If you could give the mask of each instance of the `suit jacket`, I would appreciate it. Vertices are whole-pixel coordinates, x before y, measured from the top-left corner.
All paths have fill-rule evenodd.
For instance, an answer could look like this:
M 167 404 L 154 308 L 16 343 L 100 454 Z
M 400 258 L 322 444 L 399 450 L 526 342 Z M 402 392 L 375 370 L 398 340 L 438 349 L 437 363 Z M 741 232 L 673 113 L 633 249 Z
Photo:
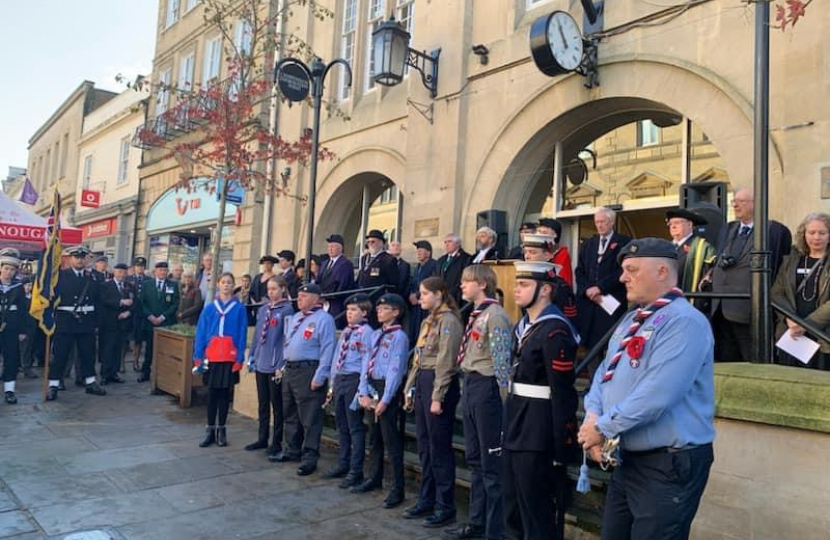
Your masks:
M 289 297 L 293 299 L 297 297 L 297 293 L 300 285 L 300 281 L 293 266 L 283 271 L 282 275 L 286 282 Z
M 471 264 L 472 257 L 462 249 L 459 249 L 455 257 L 448 261 L 449 255 L 445 254 L 437 260 L 436 267 L 434 275 L 442 278 L 446 283 L 450 293 L 459 305 L 461 304 L 461 294 L 460 285 L 463 269 Z
M 721 236 L 718 246 L 719 257 L 712 274 L 713 292 L 749 293 L 751 284 L 750 263 L 750 255 L 754 238 L 754 227 L 747 236 L 743 247 L 738 253 L 733 253 L 740 228 L 740 222 L 734 221 L 728 224 Z M 771 281 L 774 282 L 784 257 L 790 253 L 792 242 L 790 231 L 783 225 L 775 221 L 768 221 L 768 242 L 771 253 L 771 264 L 772 270 Z M 726 320 L 741 324 L 750 324 L 751 304 L 749 300 L 726 300 L 714 299 L 712 303 L 712 314 L 715 314 L 719 308 Z M 720 264 L 726 254 L 734 256 L 735 264 L 727 269 L 722 268 Z
M 425 278 L 430 277 L 436 274 L 437 263 L 435 259 L 430 258 L 422 264 L 418 264 L 415 268 L 411 279 L 409 292 L 417 294 L 419 293 L 419 285 Z
M 523 250 L 523 246 L 520 244 L 511 248 L 508 254 L 507 259 L 512 260 L 524 260 Z
M 791 311 L 796 312 L 796 272 L 799 266 L 799 259 L 803 256 L 799 251 L 795 250 L 784 259 L 770 294 L 772 299 L 788 307 Z M 804 318 L 808 321 L 813 323 L 826 333 L 830 332 L 830 272 L 826 262 L 819 279 L 818 305 L 817 309 Z M 776 339 L 780 338 L 788 328 L 783 317 L 779 317 L 776 327 Z M 830 353 L 830 344 L 820 341 L 822 353 Z
M 500 257 L 496 247 L 494 246 L 489 248 L 485 253 L 484 258 L 480 262 L 495 260 L 499 260 Z M 470 264 L 477 257 L 478 251 L 475 253 L 470 255 L 471 259 L 470 260 Z
M 321 261 L 321 267 L 318 271 L 319 275 L 316 277 L 316 281 L 320 286 L 324 294 L 329 294 L 342 291 L 346 291 L 354 288 L 354 267 L 351 261 L 345 255 L 341 255 L 329 270 L 328 265 L 328 259 L 323 263 Z M 343 295 L 326 299 L 329 303 L 329 312 L 333 317 L 337 317 L 343 310 L 343 303 L 346 299 Z M 337 319 L 338 328 L 342 328 L 345 323 L 345 318 Z M 308 266 L 306 271 L 309 271 Z
M 127 307 L 121 305 L 121 300 L 126 299 L 132 299 L 134 304 L 138 301 L 133 285 L 125 280 L 122 284 L 122 288 L 120 293 L 115 280 L 110 280 L 100 284 L 101 297 L 100 302 L 100 308 L 101 314 L 99 327 L 101 331 L 129 331 L 133 326 L 133 306 Z M 132 313 L 128 318 L 119 320 L 118 317 L 123 312 Z
M 382 251 L 372 259 L 368 254 L 363 256 L 361 268 L 358 274 L 358 288 L 378 287 L 384 285 L 388 286 L 387 291 L 397 293 L 399 284 L 399 271 L 397 259 L 386 251 Z
M 149 315 L 160 316 L 164 316 L 164 321 L 157 327 L 164 327 L 176 324 L 176 314 L 179 303 L 179 288 L 177 284 L 169 280 L 165 280 L 161 293 L 157 290 L 155 277 L 148 282 L 144 283 L 140 297 L 142 326 L 145 331 L 152 331 L 156 326 L 152 325 L 148 319 Z
M 397 263 L 399 280 L 398 281 L 397 292 L 404 298 L 410 290 L 411 268 L 409 263 L 401 258 L 398 258 Z

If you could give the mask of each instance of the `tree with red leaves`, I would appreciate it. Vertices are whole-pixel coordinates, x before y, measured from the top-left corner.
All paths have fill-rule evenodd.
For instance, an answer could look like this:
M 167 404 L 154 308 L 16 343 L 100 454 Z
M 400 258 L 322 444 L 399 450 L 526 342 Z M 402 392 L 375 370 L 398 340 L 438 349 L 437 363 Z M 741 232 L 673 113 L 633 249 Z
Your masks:
M 785 31 L 787 26 L 794 27 L 796 24 L 805 14 L 806 9 L 813 0 L 785 0 L 785 2 L 775 4 L 775 20 L 777 24 L 773 26 Z
M 212 248 L 213 261 L 209 295 L 214 293 L 219 267 L 219 256 L 228 193 L 238 185 L 248 191 L 259 191 L 270 195 L 295 197 L 304 202 L 306 197 L 293 194 L 288 187 L 286 179 L 273 173 L 276 160 L 307 165 L 311 151 L 311 135 L 307 132 L 296 141 L 288 141 L 271 131 L 268 121 L 270 106 L 279 97 L 270 76 L 276 52 L 309 59 L 314 55 L 306 43 L 295 36 L 281 34 L 280 29 L 294 7 L 307 7 L 316 18 L 324 20 L 333 16 L 330 10 L 319 6 L 311 0 L 286 1 L 280 11 L 277 0 L 202 0 L 205 26 L 218 29 L 222 39 L 228 76 L 223 80 L 215 79 L 193 88 L 182 88 L 180 84 L 153 84 L 155 95 L 167 100 L 172 93 L 176 98 L 176 105 L 159 115 L 153 123 L 139 130 L 137 137 L 142 147 L 164 149 L 167 157 L 175 159 L 181 170 L 179 189 L 194 190 L 197 178 L 201 187 L 205 183 L 211 193 L 218 191 L 220 211 L 215 227 Z M 326 149 L 320 149 L 319 160 L 333 159 L 334 155 Z

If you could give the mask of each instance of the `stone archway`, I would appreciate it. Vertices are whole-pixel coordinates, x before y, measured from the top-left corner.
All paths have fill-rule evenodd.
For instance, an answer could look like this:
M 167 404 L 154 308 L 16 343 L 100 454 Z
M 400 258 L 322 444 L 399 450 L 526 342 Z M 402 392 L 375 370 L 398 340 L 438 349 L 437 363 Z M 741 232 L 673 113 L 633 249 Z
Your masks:
M 475 230 L 475 210 L 483 208 L 499 208 L 507 211 L 510 220 L 509 229 L 514 232 L 537 179 L 536 172 L 556 142 L 566 140 L 590 124 L 610 115 L 641 114 L 679 114 L 695 121 L 706 133 L 720 153 L 731 178 L 744 185 L 752 180 L 752 105 L 722 78 L 697 66 L 673 64 L 673 60 L 655 56 L 639 55 L 634 57 L 605 60 L 600 69 L 602 86 L 591 91 L 584 90 L 581 77 L 573 76 L 556 79 L 517 107 L 517 113 L 505 122 L 484 152 L 463 206 L 462 229 L 467 236 Z M 771 140 L 770 184 L 781 179 L 782 163 L 780 153 Z M 503 178 L 495 189 L 483 189 L 489 178 Z

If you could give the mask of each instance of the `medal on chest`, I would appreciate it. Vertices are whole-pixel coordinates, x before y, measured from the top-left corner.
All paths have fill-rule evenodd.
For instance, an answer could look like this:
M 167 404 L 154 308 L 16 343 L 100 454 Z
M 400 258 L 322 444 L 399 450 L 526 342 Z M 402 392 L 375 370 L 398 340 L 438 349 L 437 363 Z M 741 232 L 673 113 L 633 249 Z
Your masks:
M 303 338 L 306 340 L 310 340 L 313 335 L 316 328 L 316 324 L 312 322 L 308 324 L 305 328 L 303 332 Z

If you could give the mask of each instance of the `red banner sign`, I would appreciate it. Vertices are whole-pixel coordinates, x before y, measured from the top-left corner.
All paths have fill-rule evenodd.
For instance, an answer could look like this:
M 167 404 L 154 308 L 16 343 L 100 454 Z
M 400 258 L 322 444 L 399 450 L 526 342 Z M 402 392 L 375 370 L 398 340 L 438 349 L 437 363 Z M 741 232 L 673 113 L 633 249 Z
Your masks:
M 100 191 L 82 190 L 81 199 L 80 205 L 84 207 L 97 208 L 100 206 Z
M 43 243 L 47 231 L 46 227 L 6 223 L 0 222 L 0 240 L 7 241 L 15 241 Z M 67 245 L 80 243 L 81 239 L 81 231 L 77 229 L 61 229 L 61 242 Z
M 100 237 L 108 236 L 114 234 L 116 230 L 116 224 L 117 218 L 110 218 L 108 219 L 83 225 L 82 228 L 84 240 Z

